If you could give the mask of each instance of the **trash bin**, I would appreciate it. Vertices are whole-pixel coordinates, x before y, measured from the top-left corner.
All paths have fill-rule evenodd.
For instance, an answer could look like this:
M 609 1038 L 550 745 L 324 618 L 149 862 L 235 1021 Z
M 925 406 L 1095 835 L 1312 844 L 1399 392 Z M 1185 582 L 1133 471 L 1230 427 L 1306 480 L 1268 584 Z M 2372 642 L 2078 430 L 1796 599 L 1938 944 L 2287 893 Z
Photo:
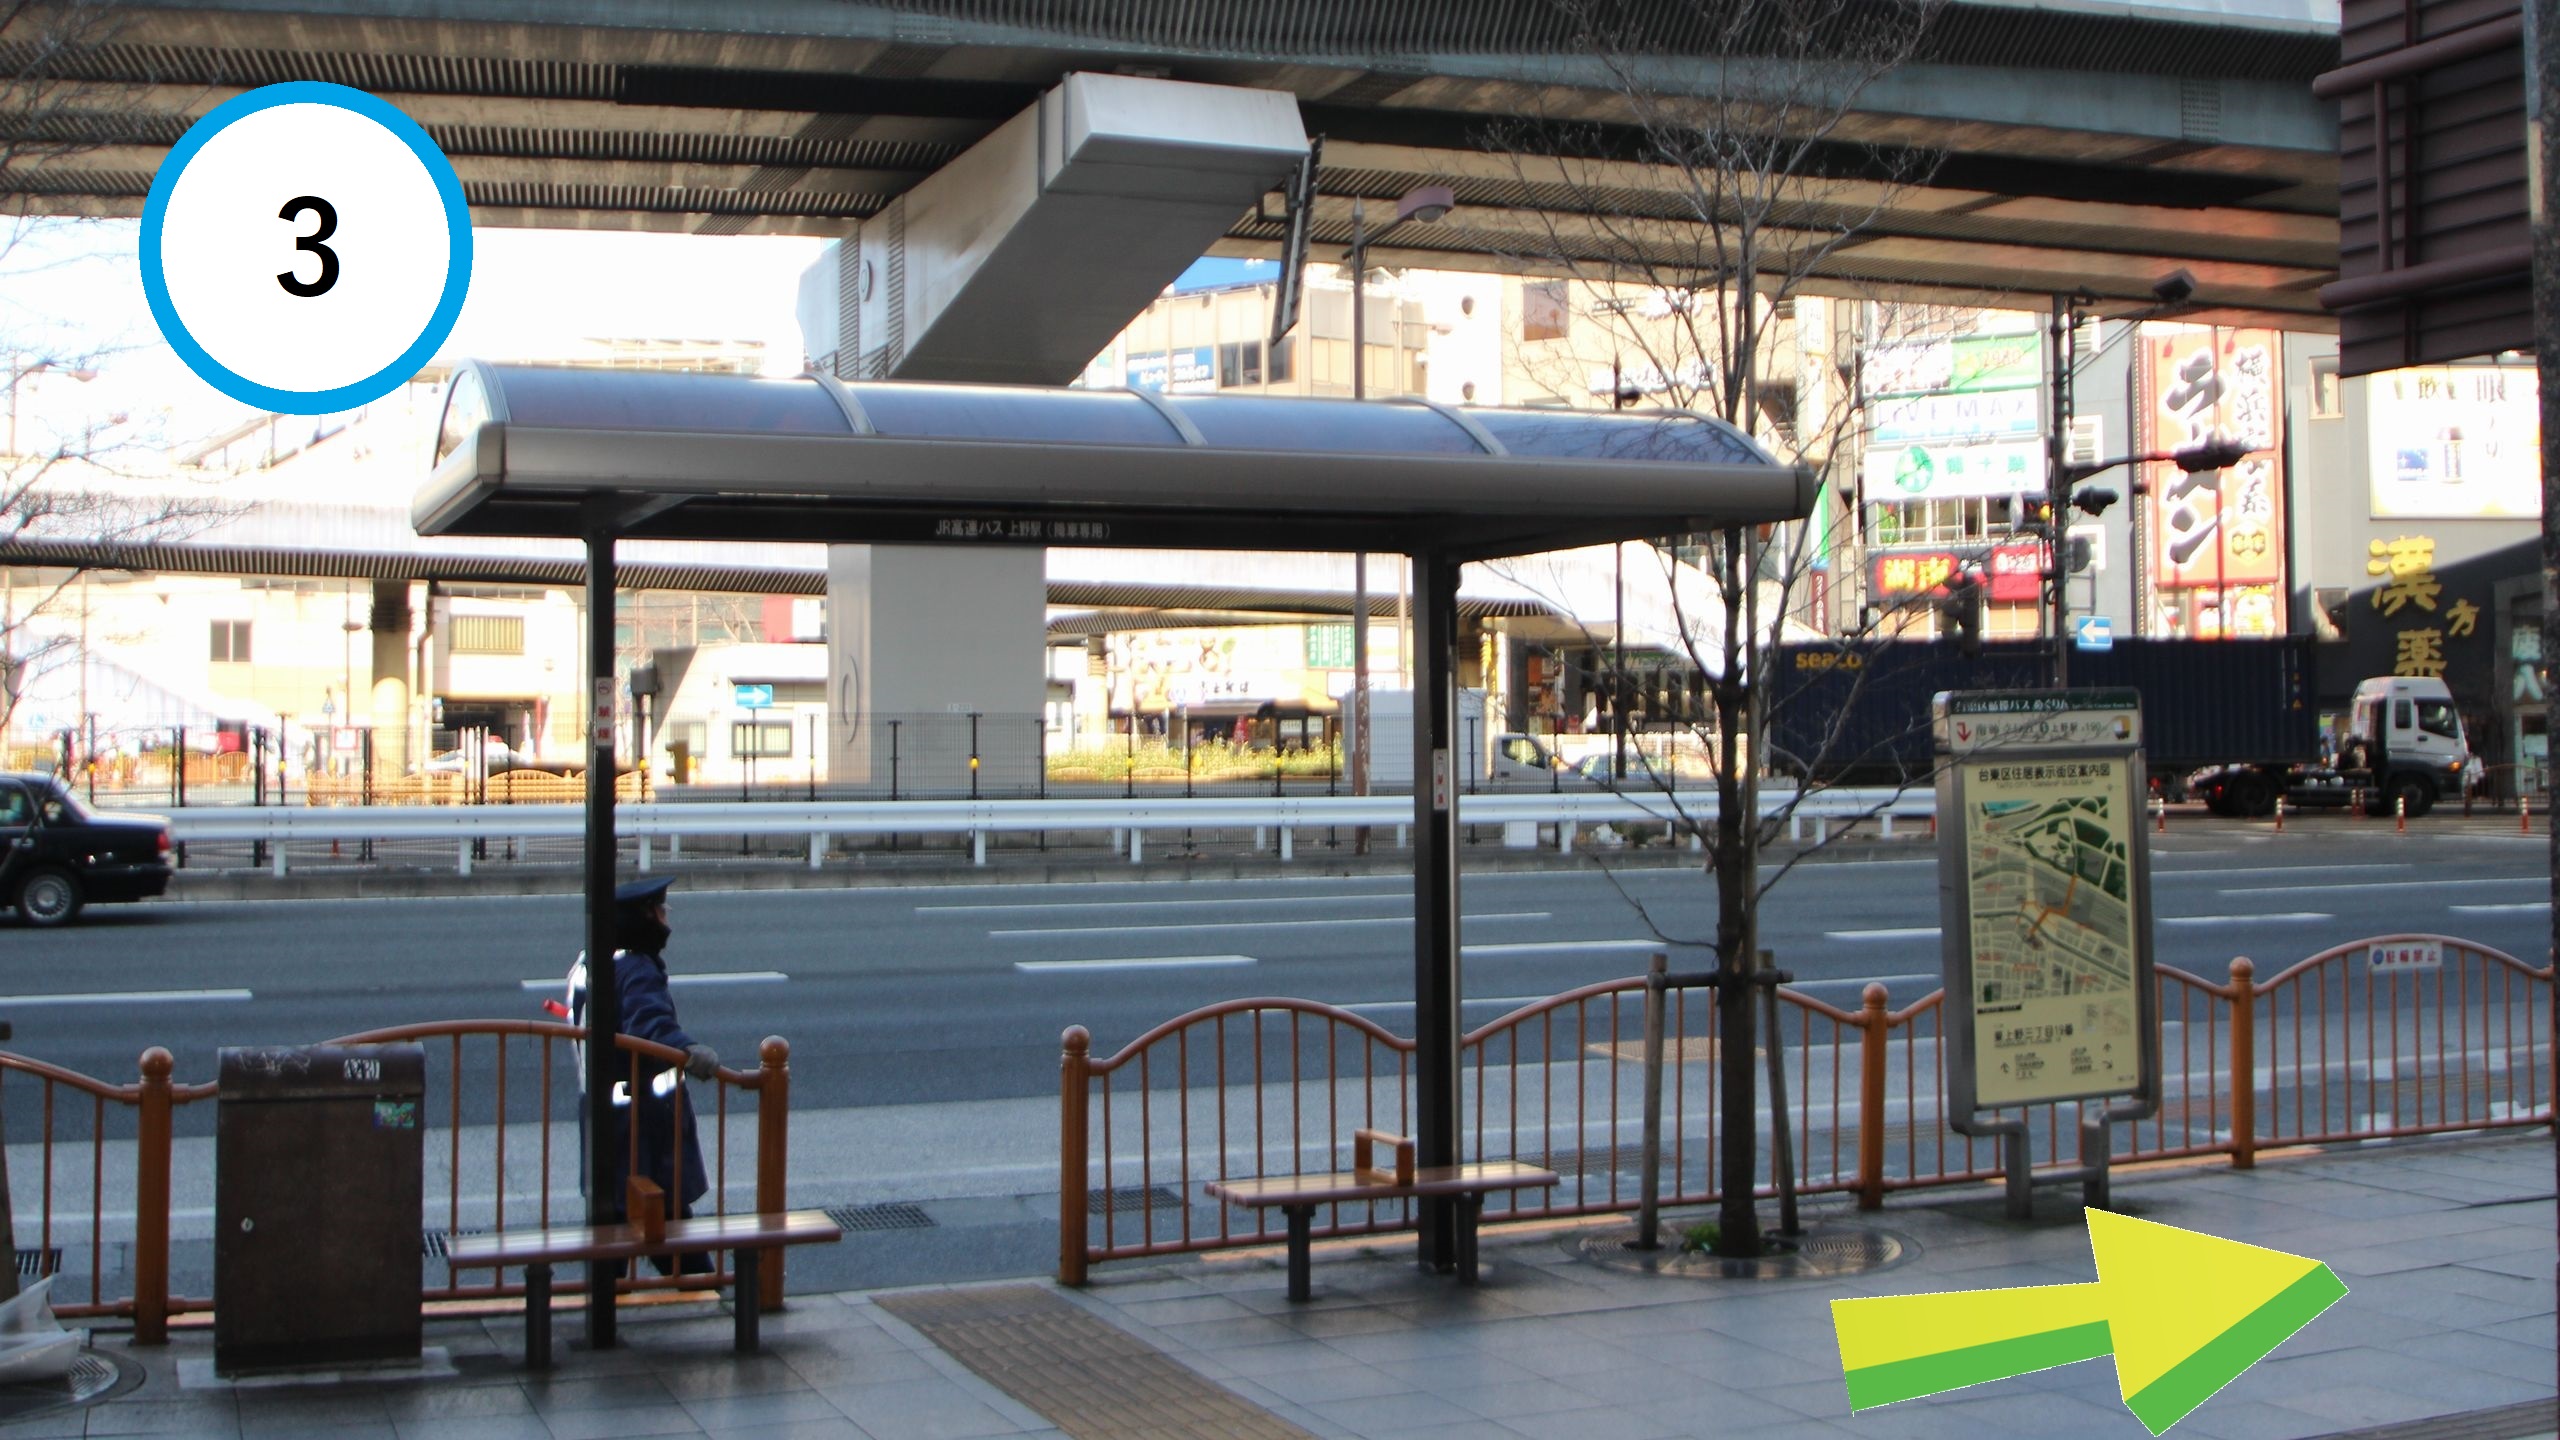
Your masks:
M 217 1131 L 214 1355 L 216 1372 L 419 1356 L 421 1346 L 423 1101 L 424 1061 L 419 1045 L 403 1044 L 259 1048 L 230 1046 L 220 1050 Z

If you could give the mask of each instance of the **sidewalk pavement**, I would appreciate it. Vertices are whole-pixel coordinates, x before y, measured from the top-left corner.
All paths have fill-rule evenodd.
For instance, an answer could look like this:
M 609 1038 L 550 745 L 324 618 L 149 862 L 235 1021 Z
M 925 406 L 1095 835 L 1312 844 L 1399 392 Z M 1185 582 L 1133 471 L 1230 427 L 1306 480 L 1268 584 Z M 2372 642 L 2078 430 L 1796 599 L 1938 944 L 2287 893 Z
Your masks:
M 100 1350 L 139 1363 L 141 1384 L 109 1400 L 0 1425 L 0 1436 L 133 1435 L 515 1440 L 672 1435 L 930 1440 L 983 1436 L 1530 1436 L 1606 1440 L 1677 1436 L 1986 1440 L 2020 1436 L 2144 1436 L 2118 1400 L 2112 1366 L 2093 1361 L 1851 1416 L 1827 1306 L 1841 1296 L 2082 1282 L 2094 1274 L 2074 1190 L 2041 1189 L 2037 1221 L 2012 1225 L 1989 1188 L 1897 1199 L 1868 1216 L 1829 1201 L 1806 1211 L 1816 1228 L 1878 1230 L 1906 1245 L 1892 1267 L 1830 1279 L 1733 1279 L 1647 1274 L 1587 1259 L 1629 1227 L 1621 1220 L 1488 1232 L 1480 1288 L 1417 1272 L 1405 1235 L 1318 1247 L 1313 1301 L 1290 1306 L 1276 1251 L 1102 1267 L 1083 1291 L 1038 1281 L 795 1297 L 764 1325 L 765 1355 L 733 1357 L 726 1315 L 692 1306 L 626 1314 L 622 1349 L 597 1355 L 567 1344 L 549 1376 L 523 1372 L 517 1319 L 430 1321 L 426 1374 L 218 1381 L 210 1372 L 211 1337 L 197 1329 L 154 1351 L 103 1336 Z M 2199 1440 L 2278 1440 L 2370 1430 L 2394 1440 L 2493 1440 L 2560 1433 L 2555 1389 L 2553 1136 L 2542 1131 L 2270 1156 L 2249 1173 L 2216 1162 L 2119 1173 L 2114 1197 L 2128 1213 L 2327 1261 L 2350 1294 L 2174 1428 Z

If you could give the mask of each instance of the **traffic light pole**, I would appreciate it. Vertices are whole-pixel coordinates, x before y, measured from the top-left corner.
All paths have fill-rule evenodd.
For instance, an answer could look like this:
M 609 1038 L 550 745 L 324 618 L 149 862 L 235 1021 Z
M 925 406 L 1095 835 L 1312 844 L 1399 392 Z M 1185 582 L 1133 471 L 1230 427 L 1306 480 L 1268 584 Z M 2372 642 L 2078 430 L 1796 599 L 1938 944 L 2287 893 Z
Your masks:
M 2064 539 L 2074 480 L 2069 460 L 2069 435 L 2074 417 L 2075 350 L 2082 303 L 2076 295 L 2057 293 L 2051 297 L 2051 423 L 2047 438 L 2047 516 L 2040 573 L 2049 619 L 2052 685 L 2058 689 L 2068 687 L 2071 642 L 2068 620 L 2068 589 Z

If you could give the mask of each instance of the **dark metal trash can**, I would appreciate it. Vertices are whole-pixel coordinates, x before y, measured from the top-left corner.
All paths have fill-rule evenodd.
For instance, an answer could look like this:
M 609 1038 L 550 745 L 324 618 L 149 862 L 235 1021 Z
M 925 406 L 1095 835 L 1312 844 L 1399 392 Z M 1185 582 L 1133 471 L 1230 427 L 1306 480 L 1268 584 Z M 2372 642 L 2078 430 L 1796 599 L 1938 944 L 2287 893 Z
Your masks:
M 216 1372 L 419 1356 L 421 1345 L 423 1102 L 424 1062 L 420 1046 L 403 1044 L 261 1048 L 227 1047 L 220 1051 L 217 1135 L 214 1356 Z

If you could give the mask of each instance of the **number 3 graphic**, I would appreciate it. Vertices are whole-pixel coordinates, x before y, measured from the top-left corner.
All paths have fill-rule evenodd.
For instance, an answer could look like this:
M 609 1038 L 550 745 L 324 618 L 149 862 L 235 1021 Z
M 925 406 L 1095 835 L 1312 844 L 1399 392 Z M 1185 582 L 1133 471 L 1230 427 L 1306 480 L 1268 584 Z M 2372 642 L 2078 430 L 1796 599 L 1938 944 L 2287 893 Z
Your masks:
M 340 269 L 339 257 L 324 242 L 334 234 L 338 221 L 334 206 L 318 196 L 302 196 L 288 201 L 277 214 L 279 219 L 294 220 L 305 212 L 316 213 L 319 223 L 313 234 L 296 238 L 295 249 L 316 254 L 320 260 L 320 271 L 315 281 L 300 281 L 293 271 L 280 272 L 275 279 L 289 293 L 300 298 L 315 298 L 328 292 L 336 284 Z

